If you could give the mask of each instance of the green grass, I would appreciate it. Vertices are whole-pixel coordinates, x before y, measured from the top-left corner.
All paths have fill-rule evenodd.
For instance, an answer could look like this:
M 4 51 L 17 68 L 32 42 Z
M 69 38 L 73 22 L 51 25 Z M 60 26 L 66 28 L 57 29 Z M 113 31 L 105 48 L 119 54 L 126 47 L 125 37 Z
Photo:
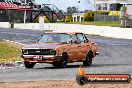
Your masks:
M 109 26 L 116 27 L 120 27 L 120 22 L 66 22 L 66 24 L 79 24 L 86 25 L 90 25 L 103 26 Z
M 0 62 L 10 62 L 10 61 L 23 60 L 20 58 L 21 54 L 21 46 L 11 43 L 4 42 L 0 41 Z

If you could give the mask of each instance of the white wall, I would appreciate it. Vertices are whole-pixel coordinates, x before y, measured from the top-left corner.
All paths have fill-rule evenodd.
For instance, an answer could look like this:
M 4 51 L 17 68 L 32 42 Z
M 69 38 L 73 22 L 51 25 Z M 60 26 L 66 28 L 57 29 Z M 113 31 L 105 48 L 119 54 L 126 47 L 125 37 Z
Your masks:
M 131 39 L 132 39 L 132 28 L 123 28 L 117 27 L 101 26 L 87 25 L 71 24 L 55 23 L 45 23 L 44 26 L 44 30 L 52 30 L 56 32 L 82 32 L 88 34 L 98 35 L 103 36 L 116 38 Z M 36 23 L 32 23 L 34 24 L 14 24 L 14 27 L 20 29 L 26 29 L 39 30 L 39 25 Z
M 37 23 L 25 23 L 27 24 L 19 23 L 15 23 L 14 26 L 14 28 L 23 29 L 33 29 L 34 30 L 39 29 L 39 24 Z
M 55 23 L 45 23 L 44 26 L 44 30 L 52 30 L 58 32 L 82 32 L 88 34 L 98 35 L 103 36 L 116 38 L 131 39 L 132 39 L 132 28 L 121 28 L 117 27 L 101 26 L 87 25 L 71 24 Z M 14 28 L 21 29 L 29 29 L 36 30 L 40 30 L 39 28 L 39 24 L 37 23 L 32 23 L 20 24 L 16 23 L 18 24 L 14 24 Z M 6 28 L 10 28 L 10 26 L 9 22 L 0 22 L 0 27 Z
M 10 28 L 10 23 L 8 22 L 0 22 L 0 27 L 5 28 Z

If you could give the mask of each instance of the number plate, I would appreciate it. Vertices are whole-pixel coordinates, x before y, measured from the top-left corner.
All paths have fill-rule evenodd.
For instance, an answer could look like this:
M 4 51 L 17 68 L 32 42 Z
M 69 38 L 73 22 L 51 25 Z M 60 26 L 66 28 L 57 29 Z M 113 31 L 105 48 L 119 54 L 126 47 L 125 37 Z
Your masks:
M 43 58 L 43 56 L 34 56 L 34 60 L 42 60 Z

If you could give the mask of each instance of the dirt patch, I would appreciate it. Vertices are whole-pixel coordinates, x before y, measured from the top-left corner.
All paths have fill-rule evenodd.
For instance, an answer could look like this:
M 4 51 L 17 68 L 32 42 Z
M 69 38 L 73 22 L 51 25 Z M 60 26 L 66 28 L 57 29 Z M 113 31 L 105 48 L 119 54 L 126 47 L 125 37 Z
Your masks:
M 51 81 L 38 81 L 34 82 L 36 81 L 21 82 L 6 82 L 0 83 L 0 88 L 132 88 L 132 82 L 129 84 L 87 84 L 83 86 L 78 85 L 76 82 L 77 81 L 71 80 L 53 80 Z

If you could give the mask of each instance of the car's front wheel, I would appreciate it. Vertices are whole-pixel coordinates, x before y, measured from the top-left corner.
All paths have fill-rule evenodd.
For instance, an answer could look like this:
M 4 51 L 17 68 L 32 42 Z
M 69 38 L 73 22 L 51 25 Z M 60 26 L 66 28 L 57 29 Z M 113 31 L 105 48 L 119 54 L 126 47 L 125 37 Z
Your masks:
M 58 67 L 60 65 L 56 62 L 54 62 L 51 64 L 55 67 Z
M 67 57 L 66 53 L 65 55 L 64 53 L 60 59 L 59 66 L 62 68 L 66 68 L 68 63 Z
M 90 66 L 92 63 L 93 53 L 91 52 L 90 51 L 87 55 L 87 56 L 85 60 L 86 61 L 83 61 L 84 66 Z
M 24 62 L 25 67 L 29 69 L 35 67 L 33 66 L 37 63 L 33 63 L 25 61 Z

